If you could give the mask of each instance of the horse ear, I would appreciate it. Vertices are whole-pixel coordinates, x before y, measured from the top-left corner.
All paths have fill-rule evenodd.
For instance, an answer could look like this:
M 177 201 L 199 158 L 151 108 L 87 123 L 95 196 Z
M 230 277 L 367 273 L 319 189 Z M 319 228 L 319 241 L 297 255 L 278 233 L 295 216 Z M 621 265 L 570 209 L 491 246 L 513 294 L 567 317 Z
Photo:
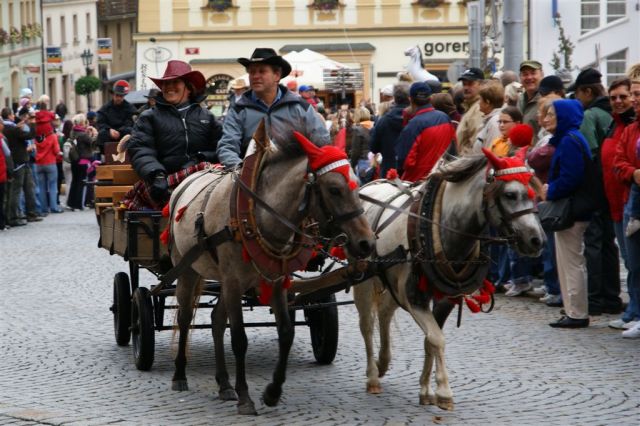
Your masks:
M 506 165 L 503 159 L 502 159 L 489 150 L 485 148 L 482 148 L 482 151 L 489 161 L 493 167 L 494 169 L 498 170 L 504 168 Z
M 265 150 L 269 147 L 270 143 L 268 136 L 267 138 L 265 121 L 264 117 L 259 123 L 257 128 L 253 135 L 253 139 L 260 150 Z
M 296 131 L 293 131 L 293 135 L 301 146 L 304 151 L 308 156 L 319 153 L 321 150 L 314 144 L 310 141 L 302 134 Z

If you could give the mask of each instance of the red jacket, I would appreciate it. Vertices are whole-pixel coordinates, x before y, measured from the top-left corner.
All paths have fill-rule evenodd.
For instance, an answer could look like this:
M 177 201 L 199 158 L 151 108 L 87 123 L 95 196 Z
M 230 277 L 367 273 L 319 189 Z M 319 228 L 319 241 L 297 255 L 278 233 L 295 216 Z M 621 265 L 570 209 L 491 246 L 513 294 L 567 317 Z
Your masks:
M 7 182 L 8 178 L 7 173 L 6 160 L 4 152 L 1 145 L 4 138 L 4 137 L 0 132 L 0 183 L 4 183 Z M 1 206 L 0 206 L 1 209 L 3 207 Z
M 56 164 L 57 157 L 60 150 L 59 146 L 58 139 L 55 133 L 51 133 L 46 136 L 42 142 L 36 142 L 36 165 L 47 165 Z
M 614 119 L 613 130 L 608 138 L 604 140 L 601 146 L 601 159 L 605 194 L 607 199 L 611 216 L 614 222 L 622 222 L 624 205 L 624 200 L 626 196 L 627 186 L 617 178 L 614 172 L 614 166 L 618 143 L 622 135 L 625 128 L 630 124 L 629 119 L 633 119 L 633 114 L 627 114 L 622 117 L 617 114 L 612 115 Z
M 636 121 L 626 127 L 618 141 L 614 163 L 614 167 L 613 171 L 615 175 L 625 186 L 625 192 L 623 198 L 625 203 L 628 198 L 629 187 L 633 179 L 633 174 L 635 170 L 640 168 L 640 159 L 638 159 L 636 152 L 636 147 L 637 143 L 640 138 L 640 121 Z

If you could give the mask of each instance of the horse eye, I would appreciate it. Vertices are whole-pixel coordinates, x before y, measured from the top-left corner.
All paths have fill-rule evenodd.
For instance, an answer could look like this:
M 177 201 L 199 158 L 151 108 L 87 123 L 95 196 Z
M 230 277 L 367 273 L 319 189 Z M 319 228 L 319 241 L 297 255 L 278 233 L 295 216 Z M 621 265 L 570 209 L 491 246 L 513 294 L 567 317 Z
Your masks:
M 514 201 L 517 200 L 517 194 L 514 192 L 506 192 L 505 191 L 504 196 L 506 199 Z
M 330 187 L 329 190 L 330 195 L 337 196 L 341 195 L 341 192 L 339 188 L 335 187 Z

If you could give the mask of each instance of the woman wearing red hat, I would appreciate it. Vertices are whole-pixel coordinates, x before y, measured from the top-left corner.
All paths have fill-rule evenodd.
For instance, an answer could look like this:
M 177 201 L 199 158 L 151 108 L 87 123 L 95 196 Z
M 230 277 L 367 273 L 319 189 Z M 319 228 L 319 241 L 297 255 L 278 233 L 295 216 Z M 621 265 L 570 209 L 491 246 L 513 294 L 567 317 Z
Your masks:
M 202 161 L 217 162 L 216 147 L 221 135 L 221 126 L 213 115 L 201 105 L 205 98 L 206 81 L 201 72 L 192 70 L 190 65 L 182 61 L 172 60 L 168 64 L 163 77 L 150 79 L 160 88 L 161 92 L 156 98 L 156 106 L 142 113 L 136 123 L 127 147 L 135 171 L 147 184 L 149 195 L 156 206 L 163 206 L 169 198 L 167 175 Z
M 64 211 L 57 205 L 57 186 L 58 172 L 56 163 L 60 150 L 58 139 L 51 124 L 54 117 L 52 112 L 45 110 L 36 111 L 36 158 L 35 165 L 38 178 L 40 203 L 43 215 L 49 212 L 54 213 L 61 213 Z

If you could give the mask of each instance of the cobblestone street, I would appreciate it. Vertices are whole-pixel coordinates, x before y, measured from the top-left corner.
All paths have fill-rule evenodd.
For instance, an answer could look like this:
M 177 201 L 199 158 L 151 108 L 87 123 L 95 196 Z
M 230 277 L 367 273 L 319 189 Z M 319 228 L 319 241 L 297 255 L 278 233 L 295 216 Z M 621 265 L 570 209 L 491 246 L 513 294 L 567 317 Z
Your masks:
M 97 247 L 98 228 L 92 211 L 51 215 L 41 222 L 0 232 L 0 349 L 1 353 L 0 425 L 50 424 L 57 425 L 149 424 L 154 425 L 232 424 L 303 425 L 430 425 L 640 425 L 640 340 L 622 339 L 619 331 L 608 328 L 607 323 L 618 316 L 608 315 L 593 317 L 589 329 L 571 330 L 552 329 L 546 324 L 559 317 L 558 308 L 549 308 L 532 297 L 510 298 L 498 295 L 494 311 L 486 315 L 464 311 L 461 329 L 455 327 L 455 314 L 446 325 L 448 369 L 456 408 L 451 412 L 418 404 L 419 380 L 423 362 L 423 337 L 416 324 L 403 312 L 398 312 L 392 326 L 394 360 L 382 382 L 384 391 L 380 396 L 365 393 L 365 355 L 354 305 L 340 306 L 339 353 L 331 366 L 315 364 L 307 327 L 297 327 L 281 404 L 273 408 L 265 406 L 259 399 L 271 376 L 277 355 L 277 336 L 274 328 L 248 329 L 247 375 L 251 394 L 259 410 L 259 417 L 239 417 L 234 403 L 218 401 L 211 333 L 205 330 L 193 331 L 187 373 L 191 390 L 180 393 L 170 391 L 176 337 L 170 330 L 156 333 L 155 364 L 150 372 L 136 371 L 130 347 L 118 347 L 114 341 L 111 307 L 114 273 L 129 270 L 123 259 Z M 266 309 L 245 313 L 245 321 L 271 319 Z M 154 276 L 143 270 L 141 280 L 146 287 L 154 282 Z M 234 376 L 233 356 L 227 335 L 227 361 Z M 208 322 L 210 311 L 200 310 L 197 322 Z M 349 300 L 352 295 L 341 293 L 338 299 Z

